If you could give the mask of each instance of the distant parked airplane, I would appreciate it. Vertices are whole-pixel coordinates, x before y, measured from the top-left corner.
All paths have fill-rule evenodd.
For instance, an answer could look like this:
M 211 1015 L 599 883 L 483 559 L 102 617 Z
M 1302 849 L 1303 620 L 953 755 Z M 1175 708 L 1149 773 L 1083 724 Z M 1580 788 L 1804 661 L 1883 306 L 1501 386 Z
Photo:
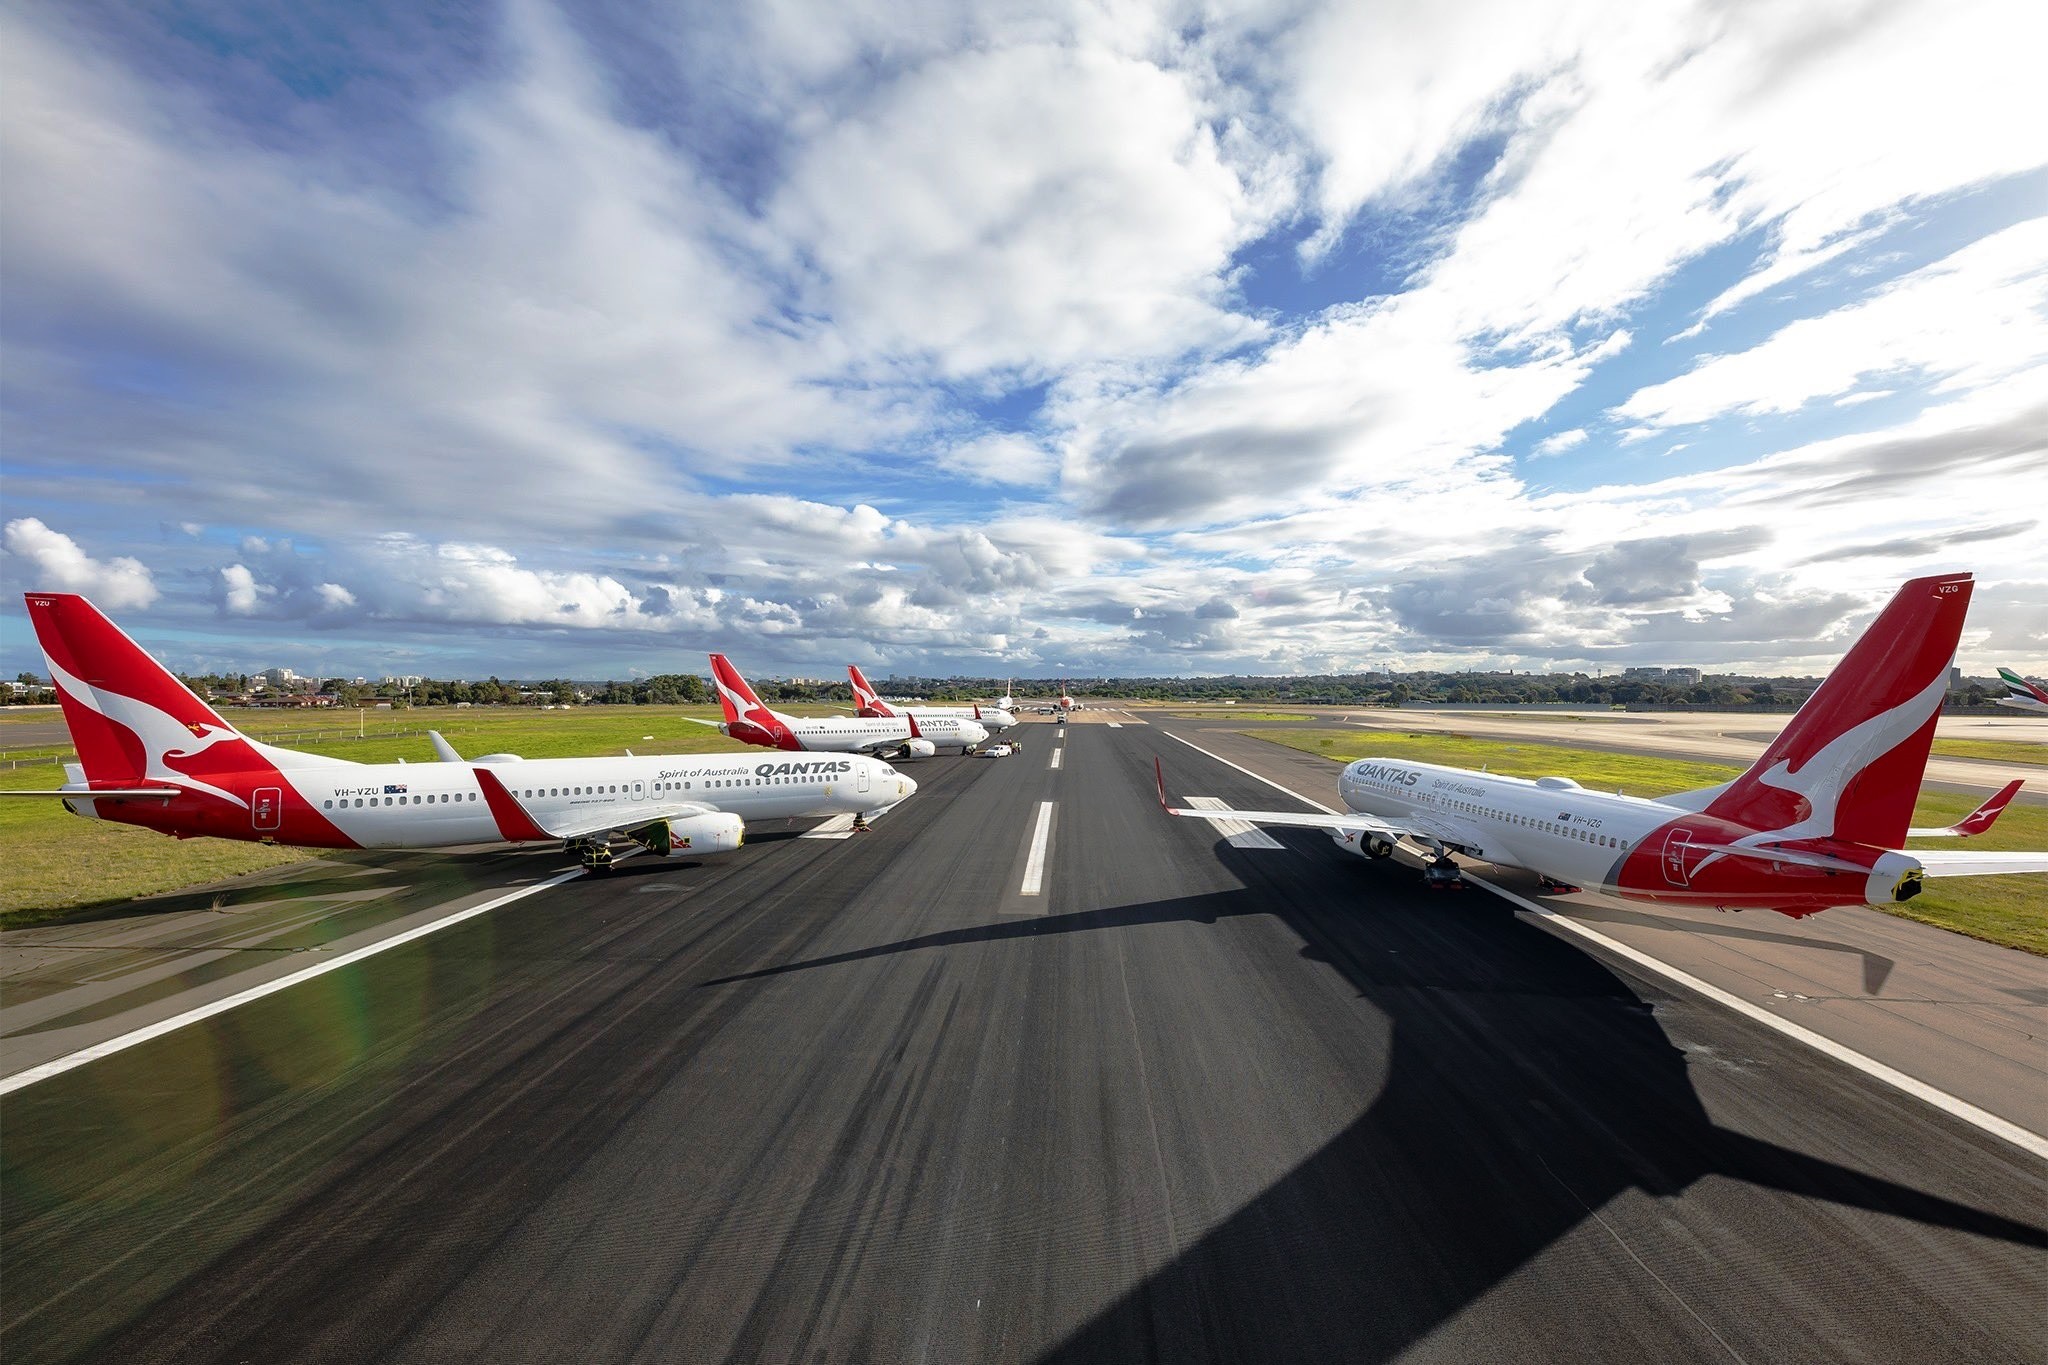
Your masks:
M 609 867 L 611 836 L 621 834 L 663 857 L 726 851 L 742 845 L 747 819 L 878 812 L 914 794 L 917 784 L 885 763 L 861 756 L 810 762 L 767 762 L 748 754 L 603 757 L 531 760 L 503 753 L 464 763 L 445 743 L 436 746 L 442 762 L 422 764 L 364 764 L 266 745 L 239 733 L 80 595 L 31 592 L 24 597 L 81 762 L 65 765 L 67 782 L 58 790 L 0 794 L 59 798 L 74 814 L 148 828 L 179 837 L 203 836 L 322 848 L 430 848 L 498 842 L 564 842 L 591 869 Z
M 963 753 L 973 753 L 988 737 L 988 728 L 973 719 L 933 715 L 928 725 L 917 717 L 800 719 L 769 709 L 724 655 L 712 653 L 710 659 L 725 721 L 701 721 L 749 744 L 794 751 L 856 753 L 896 759 L 932 757 L 939 747 L 956 747 Z
M 2008 696 L 1998 699 L 1997 704 L 2038 714 L 2048 714 L 2048 692 L 2009 669 L 1999 668 L 1998 673 L 2011 690 Z
M 1962 837 L 1984 832 L 2022 786 L 2015 781 L 1957 825 L 1939 829 L 1908 828 L 1973 585 L 1969 574 L 1909 581 L 1748 772 L 1728 784 L 1653 800 L 1586 791 L 1566 776 L 1529 780 L 1389 758 L 1360 758 L 1341 771 L 1338 790 L 1348 812 L 1337 815 L 1167 807 L 1163 767 L 1158 773 L 1160 803 L 1174 816 L 1326 829 L 1341 846 L 1381 859 L 1405 836 L 1432 850 L 1431 884 L 1456 884 L 1455 852 L 1537 872 L 1554 884 L 1578 884 L 1629 899 L 1730 909 L 1769 908 L 1797 918 L 1837 905 L 1901 903 L 1920 893 L 1924 877 L 2048 872 L 2048 852 L 1904 852 L 1897 849 L 1910 836 Z
M 884 701 L 876 692 L 857 665 L 849 665 L 849 675 L 858 715 L 864 718 L 886 718 L 914 715 L 924 729 L 929 731 L 935 717 L 970 718 L 991 732 L 999 732 L 1017 724 L 1016 717 L 1001 707 L 959 706 L 900 706 Z

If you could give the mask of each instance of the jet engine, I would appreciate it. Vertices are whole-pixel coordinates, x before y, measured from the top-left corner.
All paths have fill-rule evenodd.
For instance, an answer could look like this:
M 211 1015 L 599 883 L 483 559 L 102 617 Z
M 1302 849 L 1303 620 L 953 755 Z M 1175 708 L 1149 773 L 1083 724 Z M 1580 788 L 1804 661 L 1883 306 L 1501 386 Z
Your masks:
M 1363 831 L 1349 830 L 1332 830 L 1332 836 L 1340 845 L 1364 858 L 1378 860 L 1390 857 L 1395 850 L 1394 841 L 1384 836 Z
M 727 813 L 709 813 L 701 815 L 656 821 L 628 832 L 630 838 L 658 856 L 667 857 L 689 856 L 732 851 L 742 846 L 744 841 L 744 822 L 740 816 Z
M 934 743 L 921 737 L 902 741 L 895 751 L 895 758 L 928 758 L 934 756 L 937 751 Z

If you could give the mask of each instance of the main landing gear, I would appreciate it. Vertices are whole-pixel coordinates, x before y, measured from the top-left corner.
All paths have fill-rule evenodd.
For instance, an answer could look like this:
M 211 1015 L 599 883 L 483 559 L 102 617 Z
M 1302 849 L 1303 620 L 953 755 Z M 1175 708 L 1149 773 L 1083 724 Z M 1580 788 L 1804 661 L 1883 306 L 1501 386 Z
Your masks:
M 569 840 L 564 850 L 576 854 L 584 871 L 594 874 L 610 873 L 614 861 L 609 839 L 587 839 Z
M 1464 886 L 1459 867 L 1447 851 L 1439 850 L 1436 856 L 1425 865 L 1423 873 L 1424 885 L 1428 890 L 1462 890 Z
M 1543 874 L 1539 874 L 1539 889 L 1546 894 L 1576 894 L 1582 889 L 1575 885 L 1560 881 Z

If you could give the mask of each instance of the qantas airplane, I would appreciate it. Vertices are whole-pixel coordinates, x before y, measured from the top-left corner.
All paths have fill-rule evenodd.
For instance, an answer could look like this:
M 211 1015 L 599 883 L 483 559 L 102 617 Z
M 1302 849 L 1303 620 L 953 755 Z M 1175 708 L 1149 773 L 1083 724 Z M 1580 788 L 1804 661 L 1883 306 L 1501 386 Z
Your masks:
M 67 765 L 62 789 L 0 795 L 57 797 L 75 814 L 149 828 L 181 838 L 204 836 L 323 848 L 429 848 L 495 842 L 564 842 L 593 871 L 610 867 L 610 837 L 619 833 L 664 858 L 727 851 L 743 844 L 746 819 L 878 813 L 912 795 L 918 784 L 882 761 L 856 756 L 814 761 L 765 761 L 748 754 L 609 757 L 529 760 L 505 753 L 465 763 L 440 744 L 441 762 L 420 764 L 364 764 L 270 746 L 242 735 L 80 595 L 31 592 L 24 597 L 81 762 Z
M 1999 699 L 1997 704 L 2038 714 L 2048 714 L 2048 692 L 2009 669 L 2001 668 L 1997 671 L 2011 690 L 2008 696 Z
M 1653 800 L 1591 792 L 1564 776 L 1529 780 L 1395 759 L 1364 758 L 1345 766 L 1338 785 L 1347 814 L 1176 809 L 1167 804 L 1163 768 L 1155 764 L 1160 802 L 1173 816 L 1317 828 L 1362 857 L 1386 858 L 1405 837 L 1432 851 L 1431 884 L 1456 884 L 1455 853 L 1538 872 L 1549 887 L 1577 885 L 1633 900 L 1729 909 L 1769 908 L 1797 918 L 1834 906 L 1904 902 L 1921 892 L 1923 877 L 2048 872 L 2048 852 L 1902 852 L 1897 847 L 1909 836 L 1961 837 L 1984 832 L 2022 786 L 2015 781 L 1957 825 L 1938 830 L 1908 828 L 1973 585 L 1969 574 L 1915 579 L 1904 587 L 1752 767 L 1728 784 Z
M 857 665 L 849 665 L 849 676 L 859 716 L 865 718 L 888 718 L 914 714 L 922 727 L 929 729 L 934 717 L 964 717 L 973 719 L 990 732 L 1001 732 L 1017 724 L 1015 716 L 1001 707 L 983 708 L 979 706 L 923 706 L 897 708 L 880 698 Z
M 801 719 L 776 712 L 763 703 L 724 654 L 709 655 L 725 721 L 698 721 L 752 745 L 792 751 L 854 753 L 897 759 L 931 757 L 941 747 L 956 747 L 963 753 L 973 753 L 988 737 L 988 728 L 974 719 L 934 714 L 927 721 L 917 713 L 898 717 Z

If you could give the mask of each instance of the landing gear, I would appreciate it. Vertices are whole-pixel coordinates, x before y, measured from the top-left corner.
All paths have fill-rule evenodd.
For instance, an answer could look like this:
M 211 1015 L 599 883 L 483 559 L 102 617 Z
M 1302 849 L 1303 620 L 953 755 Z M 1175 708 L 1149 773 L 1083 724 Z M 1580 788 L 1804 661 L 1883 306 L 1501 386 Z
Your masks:
M 1578 886 L 1563 882 L 1539 873 L 1539 889 L 1546 894 L 1574 894 L 1582 890 Z
M 581 841 L 575 846 L 581 866 L 586 872 L 594 874 L 610 873 L 614 860 L 608 839 L 600 840 L 590 839 Z
M 1441 852 L 1424 867 L 1423 877 L 1425 888 L 1432 890 L 1462 890 L 1464 886 L 1458 866 L 1447 852 Z
M 864 812 L 855 814 L 851 829 L 854 833 L 864 833 L 869 832 L 870 828 Z

